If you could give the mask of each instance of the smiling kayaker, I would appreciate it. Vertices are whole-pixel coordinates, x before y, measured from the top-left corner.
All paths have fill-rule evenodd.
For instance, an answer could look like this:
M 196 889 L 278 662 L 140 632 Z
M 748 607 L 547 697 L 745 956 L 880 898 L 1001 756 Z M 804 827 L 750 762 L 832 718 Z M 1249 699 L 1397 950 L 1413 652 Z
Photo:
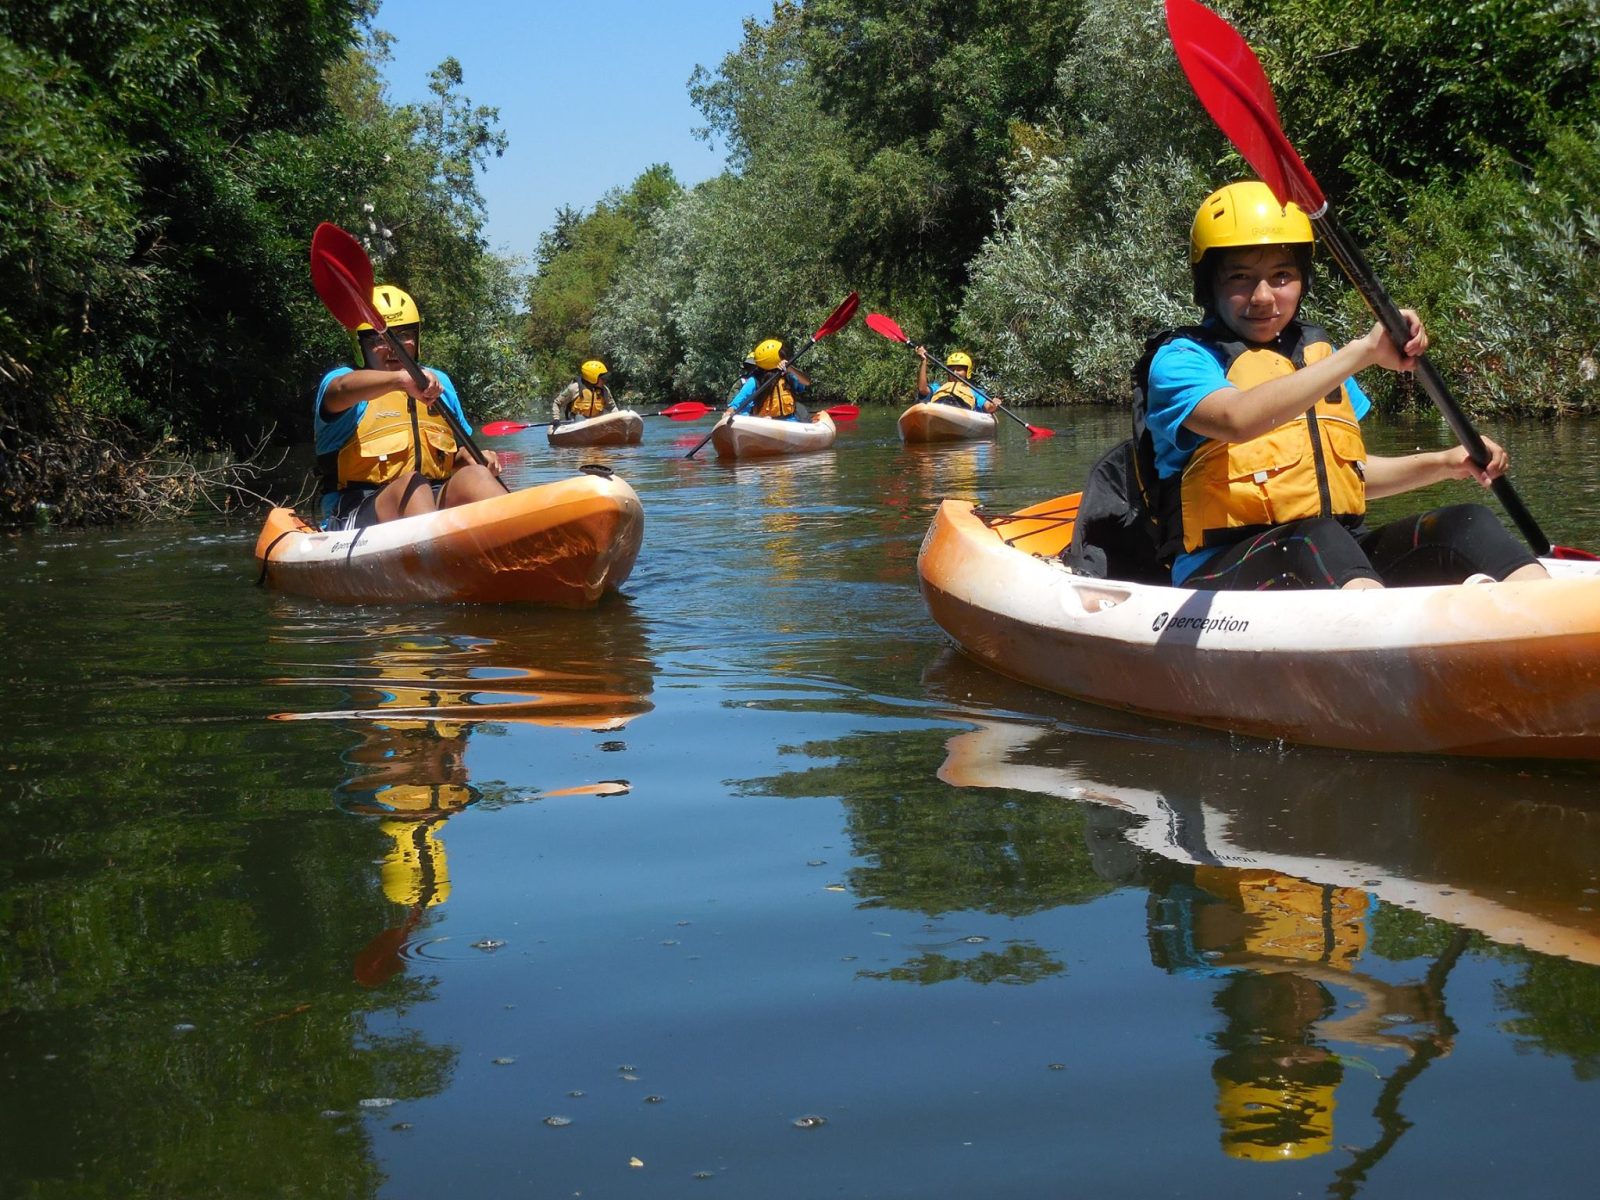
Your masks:
M 609 373 L 606 364 L 602 360 L 592 359 L 581 364 L 579 379 L 570 383 L 555 398 L 553 415 L 559 421 L 593 418 L 616 410 L 617 406 L 607 383 Z
M 323 482 L 322 512 L 324 529 L 353 529 L 505 494 L 496 477 L 501 469 L 494 451 L 485 451 L 487 466 L 479 465 L 458 441 L 438 405 L 447 405 L 467 432 L 471 433 L 452 381 L 442 370 L 424 367 L 428 387 L 417 384 L 388 343 L 369 323 L 356 327 L 363 367 L 337 367 L 323 377 L 316 397 L 314 425 L 318 466 Z M 372 290 L 373 305 L 414 360 L 418 356 L 421 315 L 412 297 L 394 285 L 378 284 Z
M 799 404 L 798 395 L 812 383 L 808 376 L 791 366 L 782 342 L 774 337 L 760 342 L 746 361 L 755 367 L 755 372 L 745 379 L 730 401 L 730 411 L 764 418 L 798 420 L 808 420 L 804 407 Z M 751 401 L 764 385 L 767 389 L 752 409 Z
M 1135 410 L 1147 425 L 1155 451 L 1163 556 L 1172 558 L 1172 583 L 1197 589 L 1348 588 L 1459 583 L 1473 576 L 1496 580 L 1548 577 L 1533 555 L 1482 504 L 1451 505 L 1368 529 L 1363 520 L 1368 501 L 1451 479 L 1475 479 L 1485 487 L 1507 470 L 1507 452 L 1485 438 L 1491 461 L 1479 470 L 1461 446 L 1392 458 L 1367 453 L 1358 423 L 1371 406 L 1352 376 L 1368 366 L 1409 372 L 1429 345 L 1417 314 L 1405 311 L 1412 337 L 1401 351 L 1378 323 L 1363 337 L 1336 350 L 1324 330 L 1298 321 L 1299 306 L 1311 288 L 1313 239 L 1310 221 L 1296 205 L 1281 206 L 1264 183 L 1249 181 L 1227 185 L 1206 198 L 1193 220 L 1190 254 L 1195 300 L 1206 312 L 1201 324 L 1168 331 L 1151 340 L 1135 374 Z
M 928 358 L 926 348 L 920 345 L 915 348 L 919 361 L 916 391 L 916 401 L 954 405 L 982 412 L 992 411 L 994 405 L 987 395 L 970 382 L 974 359 L 964 351 L 954 350 L 946 357 L 945 364 L 956 378 L 946 380 L 938 388 L 930 389 L 928 381 Z

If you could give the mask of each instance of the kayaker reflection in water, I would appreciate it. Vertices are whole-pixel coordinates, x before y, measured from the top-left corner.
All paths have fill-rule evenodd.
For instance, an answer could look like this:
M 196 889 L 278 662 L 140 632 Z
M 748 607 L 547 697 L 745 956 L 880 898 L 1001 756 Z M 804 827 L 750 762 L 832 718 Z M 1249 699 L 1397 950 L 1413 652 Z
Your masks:
M 1359 424 L 1371 406 L 1352 376 L 1368 366 L 1410 372 L 1429 344 L 1418 315 L 1405 309 L 1412 337 L 1400 351 L 1378 323 L 1364 337 L 1335 350 L 1324 330 L 1297 320 L 1312 280 L 1313 231 L 1306 215 L 1294 204 L 1282 208 L 1263 182 L 1229 184 L 1206 198 L 1193 220 L 1190 255 L 1195 301 L 1206 311 L 1201 325 L 1170 330 L 1151 340 L 1135 373 L 1135 414 L 1142 412 L 1154 447 L 1163 560 L 1170 560 L 1172 583 L 1198 589 L 1361 588 L 1548 577 L 1534 556 L 1481 504 L 1463 504 L 1435 509 L 1370 529 L 1364 524 L 1365 502 L 1451 479 L 1475 479 L 1485 487 L 1508 469 L 1503 448 L 1485 438 L 1491 461 L 1479 470 L 1460 446 L 1396 458 L 1366 452 Z
M 441 369 L 422 368 L 430 381 L 426 389 L 418 385 L 382 336 L 366 323 L 356 329 L 363 367 L 337 367 L 323 377 L 317 393 L 314 422 L 318 468 L 323 481 L 323 529 L 356 529 L 401 517 L 418 515 L 503 494 L 498 456 L 484 451 L 488 466 L 479 465 L 458 441 L 438 405 L 447 405 L 465 431 L 471 433 L 452 381 Z M 421 318 L 413 298 L 397 287 L 381 283 L 373 288 L 373 304 L 415 361 L 419 355 Z
M 964 351 L 955 350 L 946 357 L 945 364 L 958 378 L 948 379 L 935 389 L 930 389 L 928 378 L 928 355 L 924 346 L 918 345 L 915 350 L 919 360 L 916 390 L 916 402 L 930 402 L 947 404 L 983 412 L 993 411 L 994 404 L 987 395 L 970 382 L 974 359 Z
M 1394 984 L 1360 970 L 1374 899 L 1359 889 L 1318 884 L 1271 870 L 1197 866 L 1155 891 L 1151 901 L 1151 947 L 1154 964 L 1172 973 L 1218 980 L 1213 1002 L 1224 1024 L 1210 1037 L 1218 1053 L 1212 1069 L 1222 1152 L 1240 1160 L 1266 1162 L 1303 1159 L 1333 1150 L 1336 1094 L 1344 1080 L 1346 1063 L 1361 1062 L 1334 1048 L 1355 1045 L 1389 1056 L 1398 1050 L 1419 1070 L 1427 1061 L 1451 1052 L 1455 1027 L 1445 1013 L 1439 980 L 1431 974 L 1420 983 Z
M 809 413 L 797 398 L 811 383 L 809 377 L 790 366 L 785 348 L 779 339 L 766 339 L 756 346 L 746 363 L 755 369 L 743 382 L 730 400 L 730 412 L 774 419 L 809 420 Z
M 572 382 L 557 395 L 553 402 L 553 416 L 557 422 L 593 418 L 618 409 L 607 384 L 608 369 L 603 361 L 593 359 L 582 363 L 580 370 L 580 379 Z

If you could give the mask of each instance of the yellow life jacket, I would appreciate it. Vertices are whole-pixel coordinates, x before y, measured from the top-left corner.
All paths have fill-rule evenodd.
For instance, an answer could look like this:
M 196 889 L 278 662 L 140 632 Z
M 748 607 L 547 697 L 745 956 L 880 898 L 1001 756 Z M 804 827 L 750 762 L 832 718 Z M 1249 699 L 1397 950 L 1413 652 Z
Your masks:
M 790 385 L 787 372 L 783 372 L 750 414 L 754 416 L 781 419 L 793 416 L 796 408 L 796 396 Z
M 380 485 L 412 468 L 431 480 L 447 480 L 453 469 L 457 448 L 455 436 L 444 416 L 413 400 L 406 392 L 396 390 L 367 402 L 354 435 L 337 455 L 337 484 L 340 489 L 352 483 Z
M 977 409 L 977 399 L 976 392 L 968 383 L 948 380 L 931 393 L 927 402 L 953 403 L 971 409 Z
M 1187 462 L 1177 483 L 1184 551 L 1231 544 L 1285 523 L 1313 517 L 1336 517 L 1351 525 L 1358 524 L 1365 511 L 1365 444 L 1346 389 L 1342 383 L 1301 415 L 1247 442 L 1204 441 Z M 1291 325 L 1277 347 L 1265 347 L 1200 339 L 1223 350 L 1226 378 L 1242 390 L 1289 374 L 1333 353 L 1325 331 L 1313 326 Z
M 568 406 L 567 413 L 568 418 L 586 419 L 601 415 L 615 407 L 608 388 L 597 388 L 580 381 L 577 394 Z

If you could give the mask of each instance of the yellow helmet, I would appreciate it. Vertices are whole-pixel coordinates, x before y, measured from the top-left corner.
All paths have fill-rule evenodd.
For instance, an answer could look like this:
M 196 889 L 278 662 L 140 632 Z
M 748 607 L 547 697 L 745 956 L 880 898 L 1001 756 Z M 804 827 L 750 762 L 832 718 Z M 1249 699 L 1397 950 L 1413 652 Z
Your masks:
M 1251 180 L 1228 184 L 1209 195 L 1198 208 L 1191 229 L 1190 258 L 1196 304 L 1209 308 L 1212 302 L 1209 273 L 1205 260 L 1211 251 L 1237 247 L 1285 245 L 1296 247 L 1305 281 L 1305 292 L 1309 294 L 1311 278 L 1311 250 L 1315 240 L 1310 220 L 1295 202 L 1281 205 L 1265 182 Z
M 771 370 L 777 367 L 783 356 L 783 346 L 781 340 L 769 338 L 758 344 L 753 351 L 751 356 L 756 366 L 763 370 Z
M 592 386 L 597 385 L 602 377 L 608 374 L 608 370 L 604 362 L 593 358 L 583 363 L 580 370 L 583 380 Z
M 372 302 L 387 326 L 420 326 L 421 320 L 418 308 L 410 295 L 396 286 L 388 284 L 378 284 L 373 287 Z M 365 322 L 357 326 L 357 332 L 374 329 L 372 325 Z
M 945 365 L 952 368 L 965 368 L 970 376 L 973 368 L 973 359 L 969 354 L 963 351 L 958 350 L 950 353 L 945 360 Z

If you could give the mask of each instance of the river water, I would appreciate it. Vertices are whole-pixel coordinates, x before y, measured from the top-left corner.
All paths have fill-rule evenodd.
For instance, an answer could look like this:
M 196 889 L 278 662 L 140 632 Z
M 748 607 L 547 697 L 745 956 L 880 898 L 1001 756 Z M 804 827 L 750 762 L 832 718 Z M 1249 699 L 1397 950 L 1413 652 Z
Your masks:
M 1595 768 L 1374 757 L 1265 744 L 1114 715 L 1007 682 L 948 650 L 917 595 L 916 548 L 940 497 L 1013 508 L 1072 488 L 1125 422 L 1125 413 L 1029 413 L 1062 436 L 1036 439 L 1006 422 L 995 442 L 933 450 L 900 447 L 890 413 L 868 411 L 822 455 L 739 466 L 683 456 L 710 424 L 650 420 L 642 446 L 614 451 L 552 451 L 538 430 L 498 441 L 514 483 L 540 483 L 605 460 L 634 485 L 646 508 L 645 548 L 623 594 L 588 612 L 434 607 L 340 609 L 257 589 L 250 556 L 259 517 L 101 531 L 39 531 L 0 540 L 6 656 L 0 881 L 0 1195 L 9 1197 L 1354 1196 L 1592 1194 L 1600 1072 L 1600 778 Z M 1501 429 L 1522 495 L 1556 542 L 1600 546 L 1593 425 Z M 1378 426 L 1375 449 L 1443 445 L 1434 419 Z

